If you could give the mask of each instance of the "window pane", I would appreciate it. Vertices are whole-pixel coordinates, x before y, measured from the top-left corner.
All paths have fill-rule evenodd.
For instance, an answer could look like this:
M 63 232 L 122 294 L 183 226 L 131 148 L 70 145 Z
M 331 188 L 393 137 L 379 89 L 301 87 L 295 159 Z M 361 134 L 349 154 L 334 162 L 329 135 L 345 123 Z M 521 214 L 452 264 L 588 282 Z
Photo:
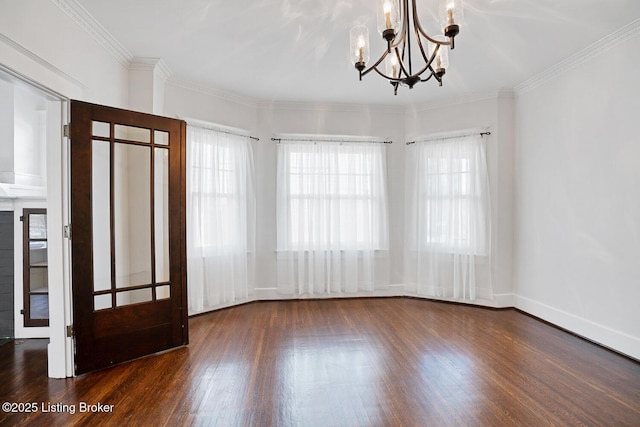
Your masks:
M 151 139 L 151 131 L 150 129 L 134 127 L 125 125 L 116 124 L 114 128 L 115 136 L 116 139 L 124 140 L 147 143 L 150 143 Z
M 151 147 L 116 143 L 114 150 L 114 216 L 116 279 L 116 287 L 118 288 L 151 283 L 151 200 L 150 196 L 151 178 L 150 164 L 151 160 Z

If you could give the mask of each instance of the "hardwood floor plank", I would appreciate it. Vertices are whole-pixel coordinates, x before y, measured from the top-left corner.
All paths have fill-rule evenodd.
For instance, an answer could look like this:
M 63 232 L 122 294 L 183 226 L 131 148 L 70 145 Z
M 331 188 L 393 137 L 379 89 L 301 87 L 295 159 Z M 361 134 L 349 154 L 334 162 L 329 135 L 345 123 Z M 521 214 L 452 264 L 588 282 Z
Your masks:
M 190 318 L 190 346 L 71 379 L 53 380 L 46 378 L 46 340 L 17 341 L 0 347 L 0 402 L 36 402 L 40 411 L 32 414 L 0 413 L 0 425 L 104 425 L 303 426 L 447 426 L 640 425 L 640 364 L 514 310 L 494 310 L 404 298 L 283 301 L 252 303 Z M 80 403 L 113 405 L 113 412 L 101 413 L 80 412 Z M 76 413 L 41 412 L 58 404 L 76 408 Z

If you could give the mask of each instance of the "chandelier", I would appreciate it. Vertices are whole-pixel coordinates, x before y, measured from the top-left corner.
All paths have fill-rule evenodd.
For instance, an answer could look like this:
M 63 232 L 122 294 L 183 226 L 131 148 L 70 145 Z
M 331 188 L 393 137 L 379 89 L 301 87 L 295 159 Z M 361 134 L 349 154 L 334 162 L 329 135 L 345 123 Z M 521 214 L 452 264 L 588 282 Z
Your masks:
M 463 17 L 462 0 L 440 0 L 440 24 L 445 40 L 433 38 L 426 33 L 418 18 L 416 0 L 378 0 L 378 31 L 387 44 L 387 48 L 373 65 L 366 69 L 370 57 L 369 36 L 367 28 L 363 26 L 353 27 L 350 32 L 350 43 L 351 59 L 361 78 L 372 71 L 389 80 L 394 89 L 395 96 L 400 84 L 413 88 L 415 84 L 434 78 L 442 87 L 442 80 L 448 66 L 448 50 L 455 48 L 454 39 L 460 29 L 459 25 Z M 414 67 L 412 53 L 417 49 L 420 67 Z M 380 69 L 383 61 L 386 63 L 384 72 Z M 412 45 L 412 35 L 415 41 L 415 46 Z

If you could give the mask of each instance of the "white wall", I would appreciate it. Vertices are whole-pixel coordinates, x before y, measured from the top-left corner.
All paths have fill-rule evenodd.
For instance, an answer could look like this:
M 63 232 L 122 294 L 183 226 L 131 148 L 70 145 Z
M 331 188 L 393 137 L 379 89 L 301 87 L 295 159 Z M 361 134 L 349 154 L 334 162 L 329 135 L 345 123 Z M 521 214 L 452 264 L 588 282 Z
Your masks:
M 3 64 L 45 86 L 71 98 L 120 107 L 127 107 L 128 73 L 127 64 L 106 49 L 84 28 L 52 0 L 32 0 L 30 1 L 4 1 L 0 3 L 0 57 Z
M 517 145 L 515 167 L 517 179 L 515 205 L 515 280 L 518 296 L 517 307 L 588 338 L 640 359 L 640 119 L 640 84 L 637 77 L 640 64 L 640 37 L 621 38 L 601 52 L 591 49 L 566 67 L 569 71 L 550 76 L 518 94 L 516 101 L 516 125 Z

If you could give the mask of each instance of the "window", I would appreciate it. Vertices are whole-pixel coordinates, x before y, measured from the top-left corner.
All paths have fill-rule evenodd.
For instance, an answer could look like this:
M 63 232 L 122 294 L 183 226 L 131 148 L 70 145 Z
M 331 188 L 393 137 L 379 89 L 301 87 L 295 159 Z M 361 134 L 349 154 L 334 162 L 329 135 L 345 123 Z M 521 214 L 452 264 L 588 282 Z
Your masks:
M 387 249 L 387 234 L 385 150 L 383 144 L 365 143 L 338 143 L 320 142 L 316 143 L 298 142 L 280 143 L 278 158 L 278 250 Z
M 253 160 L 251 143 L 247 137 L 190 124 L 187 128 L 187 260 L 189 313 L 193 314 L 206 311 L 247 298 L 253 286 L 253 256 L 255 233 L 255 201 L 253 179 Z
M 417 195 L 418 223 L 417 244 L 428 250 L 440 252 L 463 253 L 482 255 L 486 253 L 488 234 L 488 215 L 489 203 L 485 156 L 480 137 L 470 136 L 416 144 L 414 156 L 417 163 L 415 187 L 419 189 Z
M 218 253 L 226 253 L 247 250 L 247 217 L 250 212 L 253 197 L 250 193 L 252 189 L 251 165 L 252 159 L 249 143 L 242 137 L 196 129 L 190 129 L 189 147 L 191 151 L 189 169 L 189 201 L 190 213 L 189 218 L 198 224 L 198 228 L 191 234 L 192 240 L 191 244 Z

